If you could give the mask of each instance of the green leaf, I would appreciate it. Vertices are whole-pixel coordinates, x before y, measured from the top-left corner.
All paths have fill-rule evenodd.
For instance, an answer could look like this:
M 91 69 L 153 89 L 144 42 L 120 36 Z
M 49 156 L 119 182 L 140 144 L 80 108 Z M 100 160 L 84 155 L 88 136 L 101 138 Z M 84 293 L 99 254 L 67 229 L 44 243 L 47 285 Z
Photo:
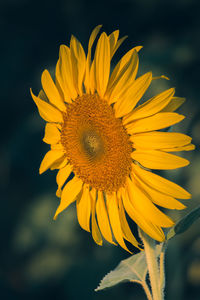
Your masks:
M 186 231 L 200 216 L 200 206 L 199 206 L 193 210 L 178 222 L 175 226 L 171 228 L 167 234 L 167 240 L 171 239 L 173 237 L 177 234 L 180 234 Z
M 145 255 L 144 251 L 134 255 L 127 259 L 121 261 L 117 267 L 112 271 L 110 272 L 104 277 L 95 291 L 98 291 L 115 285 L 121 282 L 126 281 L 133 281 L 140 282 L 145 280 L 147 273 L 147 267 Z
M 96 291 L 103 290 L 103 289 L 111 287 L 118 284 L 122 282 L 131 281 L 141 284 L 146 280 L 147 271 L 147 266 L 145 253 L 146 252 L 142 251 L 141 252 L 132 256 L 127 259 L 121 261 L 117 267 L 112 271 L 107 274 L 101 281 L 99 285 L 95 290 Z M 155 249 L 155 253 L 157 257 L 160 256 L 161 250 L 162 252 L 163 243 L 160 243 L 156 245 Z

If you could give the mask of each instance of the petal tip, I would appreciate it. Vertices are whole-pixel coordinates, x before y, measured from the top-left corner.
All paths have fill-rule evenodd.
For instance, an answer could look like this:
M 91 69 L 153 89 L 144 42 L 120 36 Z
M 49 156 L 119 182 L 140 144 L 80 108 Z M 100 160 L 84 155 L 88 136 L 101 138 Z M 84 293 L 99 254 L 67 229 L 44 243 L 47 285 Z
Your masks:
M 53 218 L 54 222 L 56 220 L 58 215 L 57 216 L 56 212 Z
M 40 167 L 39 169 L 39 173 L 40 175 L 46 171 L 44 169 Z
M 34 97 L 34 94 L 33 94 L 32 88 L 30 88 L 30 94 L 31 94 L 32 98 Z M 33 100 L 34 100 L 34 99 Z
M 56 196 L 59 198 L 61 198 L 61 196 L 62 192 L 60 188 L 58 188 L 56 192 Z
M 58 216 L 61 212 L 63 210 L 60 210 L 60 204 L 57 209 L 53 218 L 53 220 L 56 220 Z

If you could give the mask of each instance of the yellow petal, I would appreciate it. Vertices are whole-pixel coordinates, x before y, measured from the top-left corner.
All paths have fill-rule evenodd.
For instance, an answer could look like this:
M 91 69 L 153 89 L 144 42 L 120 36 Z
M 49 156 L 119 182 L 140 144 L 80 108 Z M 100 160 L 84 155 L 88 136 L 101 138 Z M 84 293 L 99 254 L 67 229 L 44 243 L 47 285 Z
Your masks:
M 86 61 L 86 65 L 85 80 L 84 84 L 85 86 L 86 92 L 89 93 L 90 91 L 90 75 L 91 59 L 91 50 L 94 42 L 102 26 L 103 25 L 99 25 L 95 27 L 91 34 L 88 45 L 88 52 Z
M 51 123 L 47 123 L 45 129 L 45 135 L 43 139 L 44 142 L 48 144 L 55 144 L 59 142 L 60 138 L 60 132 L 57 127 L 56 124 Z
M 117 30 L 113 32 L 109 35 L 108 39 L 109 37 L 110 49 L 110 53 L 111 59 L 114 53 L 114 51 L 119 35 L 119 30 Z
M 98 196 L 96 204 L 96 212 L 98 224 L 101 232 L 105 239 L 109 242 L 114 244 L 112 237 L 112 233 L 110 228 L 109 219 L 108 221 L 108 216 L 104 200 L 103 193 L 102 191 L 98 191 Z
M 116 193 L 111 193 L 113 194 L 108 194 L 106 195 L 107 201 L 107 205 L 109 216 L 110 221 L 113 233 L 119 245 L 124 249 L 130 253 L 131 253 L 128 249 L 125 243 L 123 238 L 123 234 L 121 226 L 120 218 L 119 213 L 119 209 L 118 207 Z
M 133 221 L 136 222 L 139 227 L 150 236 L 154 239 L 160 242 L 163 242 L 165 239 L 165 237 L 163 232 L 161 228 L 152 223 L 139 213 L 137 211 L 133 206 L 126 191 L 123 191 L 122 195 L 123 203 L 125 209 L 128 214 Z
M 101 234 L 97 224 L 95 215 L 96 211 L 96 191 L 97 190 L 93 189 L 90 191 L 90 195 L 92 206 L 92 222 L 91 220 L 92 226 L 92 236 L 94 240 L 98 245 L 102 245 L 103 241 L 102 240 Z
M 72 171 L 72 166 L 69 164 L 67 164 L 67 165 L 59 170 L 56 177 L 56 181 L 58 185 L 57 196 L 60 196 L 61 190 L 62 187 L 68 178 Z
M 181 147 L 190 143 L 192 139 L 188 136 L 184 134 L 171 132 L 162 132 L 157 131 L 153 132 L 141 133 L 133 135 L 130 138 L 134 145 L 133 147 L 137 149 L 137 148 L 154 149 L 161 149 L 168 148 Z
M 156 76 L 152 78 L 152 80 L 156 80 L 161 79 L 170 80 L 167 76 L 163 75 L 159 75 L 161 76 Z
M 64 167 L 65 167 L 68 162 L 68 159 L 66 157 L 62 157 L 62 158 L 52 164 L 50 168 L 51 170 L 60 169 Z
M 109 80 L 108 86 L 106 94 L 110 96 L 112 89 L 114 85 L 114 83 L 117 79 L 118 78 L 121 71 L 125 66 L 128 62 L 130 65 L 130 60 L 133 55 L 134 51 L 139 52 L 139 51 L 142 47 L 141 46 L 137 46 L 128 51 L 120 60 L 115 67 L 113 71 Z M 132 75 L 131 79 L 133 82 L 137 73 L 137 67 Z M 119 39 L 118 43 L 120 41 Z
M 56 161 L 51 165 L 50 169 L 52 170 L 56 169 L 60 169 L 64 167 L 65 167 L 68 162 L 68 159 L 66 157 L 62 157 L 62 158 Z M 58 150 L 63 152 L 65 151 L 62 144 L 60 143 L 56 144 L 51 144 L 51 150 Z
M 121 38 L 117 41 L 115 46 L 113 50 L 112 49 L 111 60 L 113 56 L 117 50 L 128 36 L 125 36 Z
M 89 191 L 89 186 L 85 184 L 84 183 L 82 196 L 77 203 L 77 216 L 80 226 L 85 230 L 89 232 L 90 232 L 90 225 L 91 207 L 92 209 L 91 203 L 91 199 Z
M 77 200 L 78 199 L 76 199 L 79 194 L 80 197 L 79 193 L 81 193 L 82 189 L 82 184 L 83 184 L 82 180 L 81 180 L 75 176 L 73 179 L 66 184 L 62 192 L 60 204 L 58 207 L 54 216 L 54 220 L 57 218 L 58 214 L 59 214 L 64 210 L 72 203 Z
M 172 112 L 176 110 L 184 103 L 186 99 L 185 98 L 177 97 L 173 97 L 171 101 L 167 106 L 163 108 L 162 112 Z
M 195 149 L 195 145 L 191 144 L 188 144 L 188 145 L 178 147 L 170 148 L 163 148 L 162 151 L 170 152 L 185 151 L 190 151 Z
M 180 199 L 187 199 L 191 198 L 191 194 L 178 185 L 158 175 L 151 172 L 145 170 L 138 166 L 134 164 L 132 166 L 133 171 L 144 183 L 150 187 L 154 188 L 154 189 L 172 197 Z
M 171 88 L 155 96 L 143 104 L 139 106 L 129 115 L 124 118 L 123 123 L 126 124 L 135 120 L 147 117 L 155 114 L 162 110 L 171 100 L 173 95 L 174 95 L 175 90 L 172 88 Z
M 66 111 L 66 107 L 57 89 L 57 88 L 54 83 L 48 71 L 49 70 L 45 70 L 42 74 L 41 80 L 44 91 L 48 98 L 50 102 L 60 110 L 64 112 Z
M 141 180 L 133 172 L 132 176 L 136 179 L 135 180 L 140 186 L 140 188 L 144 190 L 144 191 L 148 196 L 151 200 L 151 201 L 157 205 L 170 209 L 174 209 L 181 210 L 187 207 L 181 203 L 174 198 L 168 195 L 162 193 L 162 191 L 160 191 L 160 192 L 154 189 L 147 185 Z
M 95 70 L 97 87 L 97 91 L 99 95 L 103 98 L 106 90 L 109 77 L 110 73 L 110 49 L 109 40 L 106 34 L 106 33 L 103 32 L 100 37 L 97 44 L 94 61 L 95 63 Z
M 189 164 L 189 161 L 181 157 L 171 154 L 157 150 L 135 150 L 131 155 L 131 157 L 142 165 L 143 167 L 151 169 L 166 169 L 166 170 L 170 169 L 174 169 L 186 166 Z
M 177 123 L 181 121 L 185 118 L 184 116 L 176 113 L 169 113 L 166 112 L 162 113 L 158 113 L 152 116 L 139 120 L 137 120 L 133 122 L 126 125 L 125 126 L 129 134 L 133 134 L 143 132 L 152 131 L 162 129 L 168 127 Z
M 107 91 L 104 98 L 108 99 L 108 103 L 111 104 L 115 102 L 116 102 L 115 96 L 118 100 L 119 99 L 121 95 L 125 92 L 134 81 L 137 73 L 139 61 L 138 60 L 137 50 L 136 48 L 138 47 L 134 47 L 134 48 L 130 50 L 123 56 L 114 69 L 109 80 L 108 85 Z M 121 84 L 120 85 L 120 81 L 122 84 L 122 80 L 125 84 L 125 86 Z M 123 90 L 123 92 L 120 90 L 120 86 L 122 86 Z M 118 92 L 120 92 L 120 95 L 118 95 Z
M 127 92 L 127 90 L 132 82 L 134 81 L 137 72 L 138 66 L 138 56 L 136 51 L 134 51 L 129 60 L 124 66 L 118 74 L 115 79 L 112 86 L 110 87 L 111 91 L 108 102 L 109 104 L 113 103 L 117 101 L 117 103 L 121 103 L 121 98 L 123 95 L 123 94 Z
M 89 80 L 90 84 L 90 90 L 91 94 L 94 94 L 96 89 L 97 89 L 97 86 L 95 72 L 95 65 L 93 60 L 90 70 Z
M 117 50 L 121 45 L 123 42 L 127 37 L 128 36 L 125 36 L 121 38 L 118 41 L 119 34 L 119 30 L 117 30 L 113 32 L 109 35 L 110 48 L 110 52 L 111 60 L 113 56 Z M 137 48 L 139 48 L 138 46 Z
M 117 199 L 118 197 L 119 201 L 119 216 L 121 223 L 122 230 L 123 232 L 124 238 L 128 241 L 134 246 L 140 249 L 139 243 L 138 242 L 133 235 L 131 231 L 128 223 L 126 217 L 122 201 L 121 196 L 122 195 L 118 193 Z
M 141 218 L 143 216 L 152 223 L 158 226 L 163 227 L 170 227 L 174 225 L 174 222 L 167 216 L 158 209 L 141 189 L 132 181 L 128 178 L 127 181 L 127 189 L 129 198 L 133 206 L 137 212 L 141 214 Z
M 39 90 L 41 91 L 39 92 L 38 97 L 42 100 L 43 100 L 47 102 L 49 102 L 49 101 L 46 95 L 43 90 Z
M 77 93 L 76 89 L 74 85 L 72 69 L 71 57 L 71 53 L 69 47 L 65 46 L 66 45 L 61 45 L 60 48 L 60 64 L 62 78 L 64 85 L 64 90 L 66 87 L 67 91 L 69 91 L 71 99 L 75 99 L 77 97 Z
M 91 49 L 96 38 L 102 26 L 103 25 L 99 25 L 95 27 L 90 36 L 89 42 L 88 45 L 88 55 L 89 53 L 90 51 L 90 58 L 91 56 Z
M 30 89 L 31 95 L 38 108 L 39 113 L 42 118 L 48 122 L 54 122 L 63 123 L 63 120 L 62 113 L 50 104 L 46 102 L 35 96 Z
M 64 151 L 63 145 L 59 142 L 60 143 L 55 144 L 51 144 L 51 150 L 60 150 Z M 59 126 L 59 124 L 55 124 L 58 126 Z
M 75 87 L 79 95 L 82 95 L 83 91 L 83 81 L 85 73 L 86 59 L 85 53 L 81 44 L 74 36 L 72 36 L 70 42 L 71 57 L 72 67 L 72 71 L 74 82 Z
M 62 100 L 62 102 L 67 102 L 65 98 L 65 94 L 64 94 L 62 85 L 58 79 L 57 77 L 56 70 L 57 69 L 59 65 L 60 59 L 58 59 L 55 70 L 55 85 Z M 69 104 L 71 100 L 70 98 L 69 102 Z M 70 97 L 69 95 L 68 93 L 68 97 Z
M 65 73 L 62 67 L 61 58 L 59 58 L 57 63 L 56 66 L 55 75 L 55 79 L 57 87 L 59 87 L 59 90 L 61 90 L 63 95 L 64 101 L 68 103 L 72 103 L 70 90 L 69 90 L 68 86 L 66 82 Z
M 121 117 L 126 115 L 132 111 L 137 103 L 141 98 L 146 91 L 150 84 L 152 79 L 152 74 L 153 73 L 149 72 L 138 78 L 130 88 L 129 90 L 128 88 L 126 95 L 125 94 L 122 98 L 118 100 L 114 106 L 115 113 L 116 117 L 120 118 Z
M 40 166 L 39 173 L 41 174 L 47 170 L 47 169 L 51 167 L 52 164 L 60 159 L 64 156 L 64 152 L 59 150 L 51 150 L 47 152 L 42 161 Z

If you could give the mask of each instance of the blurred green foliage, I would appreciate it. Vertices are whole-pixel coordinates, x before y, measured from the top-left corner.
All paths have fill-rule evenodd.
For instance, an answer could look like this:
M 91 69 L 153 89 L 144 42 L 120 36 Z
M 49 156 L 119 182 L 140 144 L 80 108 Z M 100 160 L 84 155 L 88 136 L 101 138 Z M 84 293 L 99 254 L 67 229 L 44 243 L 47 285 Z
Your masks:
M 40 1 L 36 0 L 2 0 L 0 4 L 1 58 L 1 127 L 0 163 L 1 214 L 0 223 L 1 242 L 0 253 L 0 285 L 1 299 L 80 299 L 140 299 L 145 299 L 142 289 L 138 286 L 127 283 L 102 292 L 95 293 L 94 290 L 103 276 L 129 255 L 119 248 L 105 243 L 103 247 L 95 245 L 90 234 L 82 230 L 78 225 L 75 210 L 73 206 L 61 215 L 56 222 L 52 220 L 58 201 L 55 195 L 56 187 L 55 172 L 48 172 L 39 177 L 38 171 L 41 159 L 49 147 L 42 142 L 44 123 L 39 117 L 35 106 L 28 91 L 31 86 L 36 94 L 39 90 L 41 72 L 46 68 L 52 71 L 58 58 L 59 44 L 68 43 L 71 34 L 75 34 L 87 50 L 87 42 L 92 29 L 99 24 L 103 24 L 103 30 L 109 33 L 113 30 L 120 29 L 121 36 L 128 34 L 129 38 L 114 57 L 114 63 L 126 51 L 135 45 L 143 45 L 144 49 L 140 51 L 140 73 L 152 70 L 155 76 L 165 74 L 171 81 L 160 80 L 153 84 L 150 95 L 172 86 L 176 86 L 176 95 L 186 97 L 187 101 L 180 111 L 188 117 L 177 127 L 180 131 L 193 136 L 197 150 L 183 155 L 191 160 L 192 164 L 186 168 L 165 173 L 164 175 L 189 189 L 194 198 L 187 201 L 188 209 L 183 212 L 168 212 L 177 220 L 200 203 L 200 156 L 198 151 L 200 140 L 199 62 L 200 42 L 200 5 L 198 0 L 114 0 L 109 1 L 79 0 Z M 200 293 L 200 249 L 199 222 L 193 225 L 186 233 L 171 241 L 167 253 L 167 295 L 166 299 L 183 299 L 198 300 Z

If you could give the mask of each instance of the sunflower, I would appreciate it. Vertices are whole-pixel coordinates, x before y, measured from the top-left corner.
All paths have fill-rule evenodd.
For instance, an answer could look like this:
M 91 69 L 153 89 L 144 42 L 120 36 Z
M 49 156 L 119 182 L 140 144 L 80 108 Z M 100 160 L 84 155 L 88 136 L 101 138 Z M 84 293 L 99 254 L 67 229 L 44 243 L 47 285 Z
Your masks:
M 72 35 L 69 47 L 61 44 L 58 62 L 56 63 L 55 83 L 46 69 L 41 76 L 42 89 L 37 97 L 31 92 L 32 97 L 38 108 L 40 116 L 47 122 L 43 141 L 50 145 L 51 149 L 45 155 L 39 170 L 40 174 L 49 169 L 58 169 L 56 180 L 58 185 L 56 194 L 60 199 L 60 203 L 56 211 L 54 219 L 72 203 L 76 201 L 77 215 L 80 226 L 87 231 L 91 231 L 93 239 L 97 244 L 102 245 L 102 236 L 110 243 L 118 244 L 129 252 L 125 240 L 139 248 L 138 242 L 131 231 L 127 219 L 127 215 L 145 232 L 154 239 L 160 242 L 164 241 L 165 236 L 162 228 L 170 227 L 175 223 L 156 206 L 180 210 L 186 207 L 176 199 L 188 199 L 192 196 L 180 186 L 152 172 L 151 170 L 175 169 L 188 165 L 188 160 L 170 153 L 182 150 L 186 151 L 194 149 L 189 136 L 180 133 L 160 131 L 183 120 L 184 116 L 174 112 L 185 100 L 179 97 L 174 97 L 175 90 L 171 88 L 160 93 L 141 105 L 137 105 L 150 85 L 153 79 L 151 71 L 137 78 L 138 64 L 138 53 L 142 46 L 135 47 L 126 53 L 111 72 L 111 61 L 113 56 L 126 37 L 119 39 L 119 31 L 117 30 L 108 35 L 104 32 L 99 36 L 93 58 L 91 53 L 92 47 L 101 27 L 97 26 L 93 31 L 89 40 L 87 57 L 80 42 Z

